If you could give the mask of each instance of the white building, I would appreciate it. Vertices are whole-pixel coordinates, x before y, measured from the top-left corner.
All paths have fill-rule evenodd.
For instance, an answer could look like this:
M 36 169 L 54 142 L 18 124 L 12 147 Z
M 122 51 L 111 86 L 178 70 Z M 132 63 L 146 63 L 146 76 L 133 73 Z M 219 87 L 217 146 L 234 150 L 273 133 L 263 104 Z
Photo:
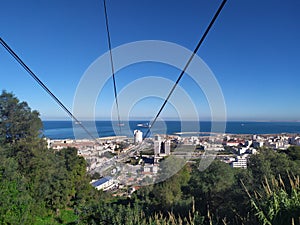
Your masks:
M 46 140 L 47 144 L 47 148 L 50 149 L 52 144 L 50 139 L 46 138 L 43 138 Z
M 92 186 L 96 188 L 97 190 L 101 190 L 105 191 L 111 189 L 116 186 L 115 182 L 114 181 L 111 177 L 107 176 L 93 182 L 92 181 Z
M 161 142 L 161 137 L 159 135 L 155 135 L 154 140 L 154 155 L 157 156 L 160 154 Z
M 170 140 L 166 140 L 162 141 L 160 136 L 158 135 L 156 135 L 154 139 L 154 155 L 157 156 L 165 156 L 170 155 L 171 151 L 171 142 Z
M 142 131 L 138 130 L 134 130 L 134 143 L 137 143 L 135 144 L 140 143 L 143 141 L 143 135 Z
M 238 154 L 241 155 L 245 153 L 246 153 L 246 152 L 248 149 L 248 147 L 240 147 L 238 150 Z
M 241 143 L 237 141 L 235 141 L 231 140 L 233 141 L 229 141 L 225 144 L 227 145 L 225 146 L 236 147 Z
M 239 155 L 235 161 L 231 163 L 231 166 L 234 168 L 247 168 L 247 158 L 245 157 L 241 157 Z
M 296 137 L 295 140 L 295 145 L 296 145 L 300 146 L 300 138 L 298 137 Z
M 165 152 L 161 152 L 161 154 L 168 155 L 170 155 L 171 151 L 171 141 L 169 140 L 167 140 L 163 142 L 163 151 Z
M 155 141 L 159 141 L 160 142 L 161 141 L 161 137 L 159 135 L 155 135 L 154 140 Z

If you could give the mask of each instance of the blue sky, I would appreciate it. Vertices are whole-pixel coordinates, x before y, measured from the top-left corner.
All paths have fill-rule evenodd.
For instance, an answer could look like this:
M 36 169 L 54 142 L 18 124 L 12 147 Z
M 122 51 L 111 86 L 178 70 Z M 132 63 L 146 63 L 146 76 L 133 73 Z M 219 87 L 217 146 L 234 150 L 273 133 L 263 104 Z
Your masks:
M 298 11 L 300 4 L 299 0 L 276 1 L 278 0 L 249 1 L 229 0 L 199 51 L 198 55 L 203 59 L 213 72 L 224 94 L 228 120 L 287 120 L 291 121 L 300 120 L 299 90 L 300 76 L 300 15 Z M 73 99 L 78 83 L 86 70 L 94 61 L 108 50 L 102 0 L 40 0 L 2 0 L 0 11 L 0 35 L 16 52 L 39 77 L 61 100 L 68 108 L 72 109 Z M 183 1 L 165 0 L 161 1 L 155 0 L 106 0 L 113 48 L 133 41 L 148 40 L 162 40 L 172 42 L 193 50 L 215 11 L 219 5 L 220 1 L 189 0 Z M 0 88 L 12 92 L 20 99 L 28 102 L 31 108 L 39 110 L 43 119 L 62 119 L 68 117 L 49 96 L 45 93 L 7 53 L 4 49 L 0 47 Z M 176 81 L 180 71 L 165 65 L 149 64 L 135 65 L 116 73 L 118 91 L 136 79 L 146 76 L 155 75 Z M 209 108 L 204 96 L 188 77 L 184 77 L 180 84 L 193 100 L 201 118 L 209 118 Z M 98 98 L 95 115 L 100 118 L 109 117 L 113 100 L 112 82 L 110 79 Z M 163 101 L 156 98 L 147 98 L 132 108 L 132 117 L 152 117 Z M 161 116 L 171 118 L 177 115 L 172 107 L 168 106 Z M 138 92 L 143 92 L 142 88 Z

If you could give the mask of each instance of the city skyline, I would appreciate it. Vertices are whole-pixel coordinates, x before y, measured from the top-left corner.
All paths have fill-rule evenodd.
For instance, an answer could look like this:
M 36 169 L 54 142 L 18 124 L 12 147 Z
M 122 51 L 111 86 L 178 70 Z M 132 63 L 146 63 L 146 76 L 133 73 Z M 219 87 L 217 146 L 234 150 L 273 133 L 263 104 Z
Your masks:
M 212 71 L 218 81 L 224 96 L 228 120 L 267 121 L 300 121 L 300 106 L 296 104 L 300 96 L 298 85 L 300 80 L 298 64 L 300 60 L 300 25 L 300 16 L 297 12 L 300 2 L 291 0 L 284 3 L 277 1 L 254 1 L 248 2 L 228 1 L 223 10 L 199 51 L 198 54 Z M 73 1 L 71 5 L 68 1 L 22 1 L 5 1 L 0 10 L 1 37 L 5 40 L 50 89 L 55 93 L 68 108 L 72 109 L 73 99 L 78 83 L 89 66 L 100 56 L 108 52 L 102 1 Z M 185 2 L 163 1 L 107 1 L 107 7 L 113 48 L 135 41 L 148 40 L 161 40 L 178 44 L 192 51 L 219 5 L 221 1 L 189 1 Z M 43 120 L 68 118 L 64 111 L 45 93 L 7 53 L 4 48 L 0 48 L 0 78 L 1 88 L 14 93 L 20 100 L 28 102 L 31 108 L 39 111 Z M 146 76 L 156 76 L 175 81 L 180 73 L 178 69 L 163 64 L 147 62 L 127 67 L 116 73 L 117 88 L 119 92 L 132 82 Z M 193 101 L 202 120 L 209 120 L 210 116 L 209 105 L 203 93 L 188 76 L 184 76 L 179 86 L 186 91 Z M 101 119 L 110 118 L 114 98 L 111 78 L 101 91 L 96 106 L 96 118 Z M 131 111 L 131 118 L 151 118 L 155 115 L 162 103 L 163 99 L 148 97 L 136 104 Z M 176 110 L 170 105 L 163 112 L 162 117 L 168 119 L 177 118 Z M 189 119 L 189 108 L 183 119 Z M 136 91 L 142 93 L 143 87 Z

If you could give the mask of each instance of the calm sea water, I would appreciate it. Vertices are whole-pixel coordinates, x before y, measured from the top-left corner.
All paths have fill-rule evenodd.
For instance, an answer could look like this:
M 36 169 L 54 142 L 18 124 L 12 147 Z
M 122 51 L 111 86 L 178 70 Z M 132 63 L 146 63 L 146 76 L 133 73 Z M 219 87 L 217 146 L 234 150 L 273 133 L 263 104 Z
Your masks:
M 227 122 L 225 133 L 244 134 L 261 134 L 284 133 L 300 133 L 300 122 Z M 97 121 L 95 122 L 83 122 L 82 124 L 91 132 L 94 137 L 104 137 L 118 135 L 125 135 L 129 137 L 133 135 L 133 130 L 138 129 L 145 133 L 148 128 L 138 126 L 138 124 L 144 124 L 149 121 L 130 121 L 125 123 L 121 128 L 121 134 L 120 131 L 120 127 L 110 121 Z M 43 121 L 44 128 L 43 135 L 52 139 L 58 139 L 77 138 L 90 138 L 79 125 L 74 124 L 70 121 Z M 211 122 L 197 122 L 163 121 L 165 122 L 158 121 L 151 130 L 152 134 L 157 133 L 173 134 L 177 132 L 199 131 L 204 132 L 211 132 Z

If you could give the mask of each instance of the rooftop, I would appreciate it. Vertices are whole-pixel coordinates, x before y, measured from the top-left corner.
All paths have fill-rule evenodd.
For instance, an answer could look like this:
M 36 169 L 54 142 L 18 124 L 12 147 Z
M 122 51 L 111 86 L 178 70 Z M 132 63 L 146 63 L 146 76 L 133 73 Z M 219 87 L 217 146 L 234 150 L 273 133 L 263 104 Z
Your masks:
M 95 187 L 99 186 L 103 184 L 112 179 L 111 177 L 107 176 L 108 177 L 104 177 L 92 183 L 92 186 Z

